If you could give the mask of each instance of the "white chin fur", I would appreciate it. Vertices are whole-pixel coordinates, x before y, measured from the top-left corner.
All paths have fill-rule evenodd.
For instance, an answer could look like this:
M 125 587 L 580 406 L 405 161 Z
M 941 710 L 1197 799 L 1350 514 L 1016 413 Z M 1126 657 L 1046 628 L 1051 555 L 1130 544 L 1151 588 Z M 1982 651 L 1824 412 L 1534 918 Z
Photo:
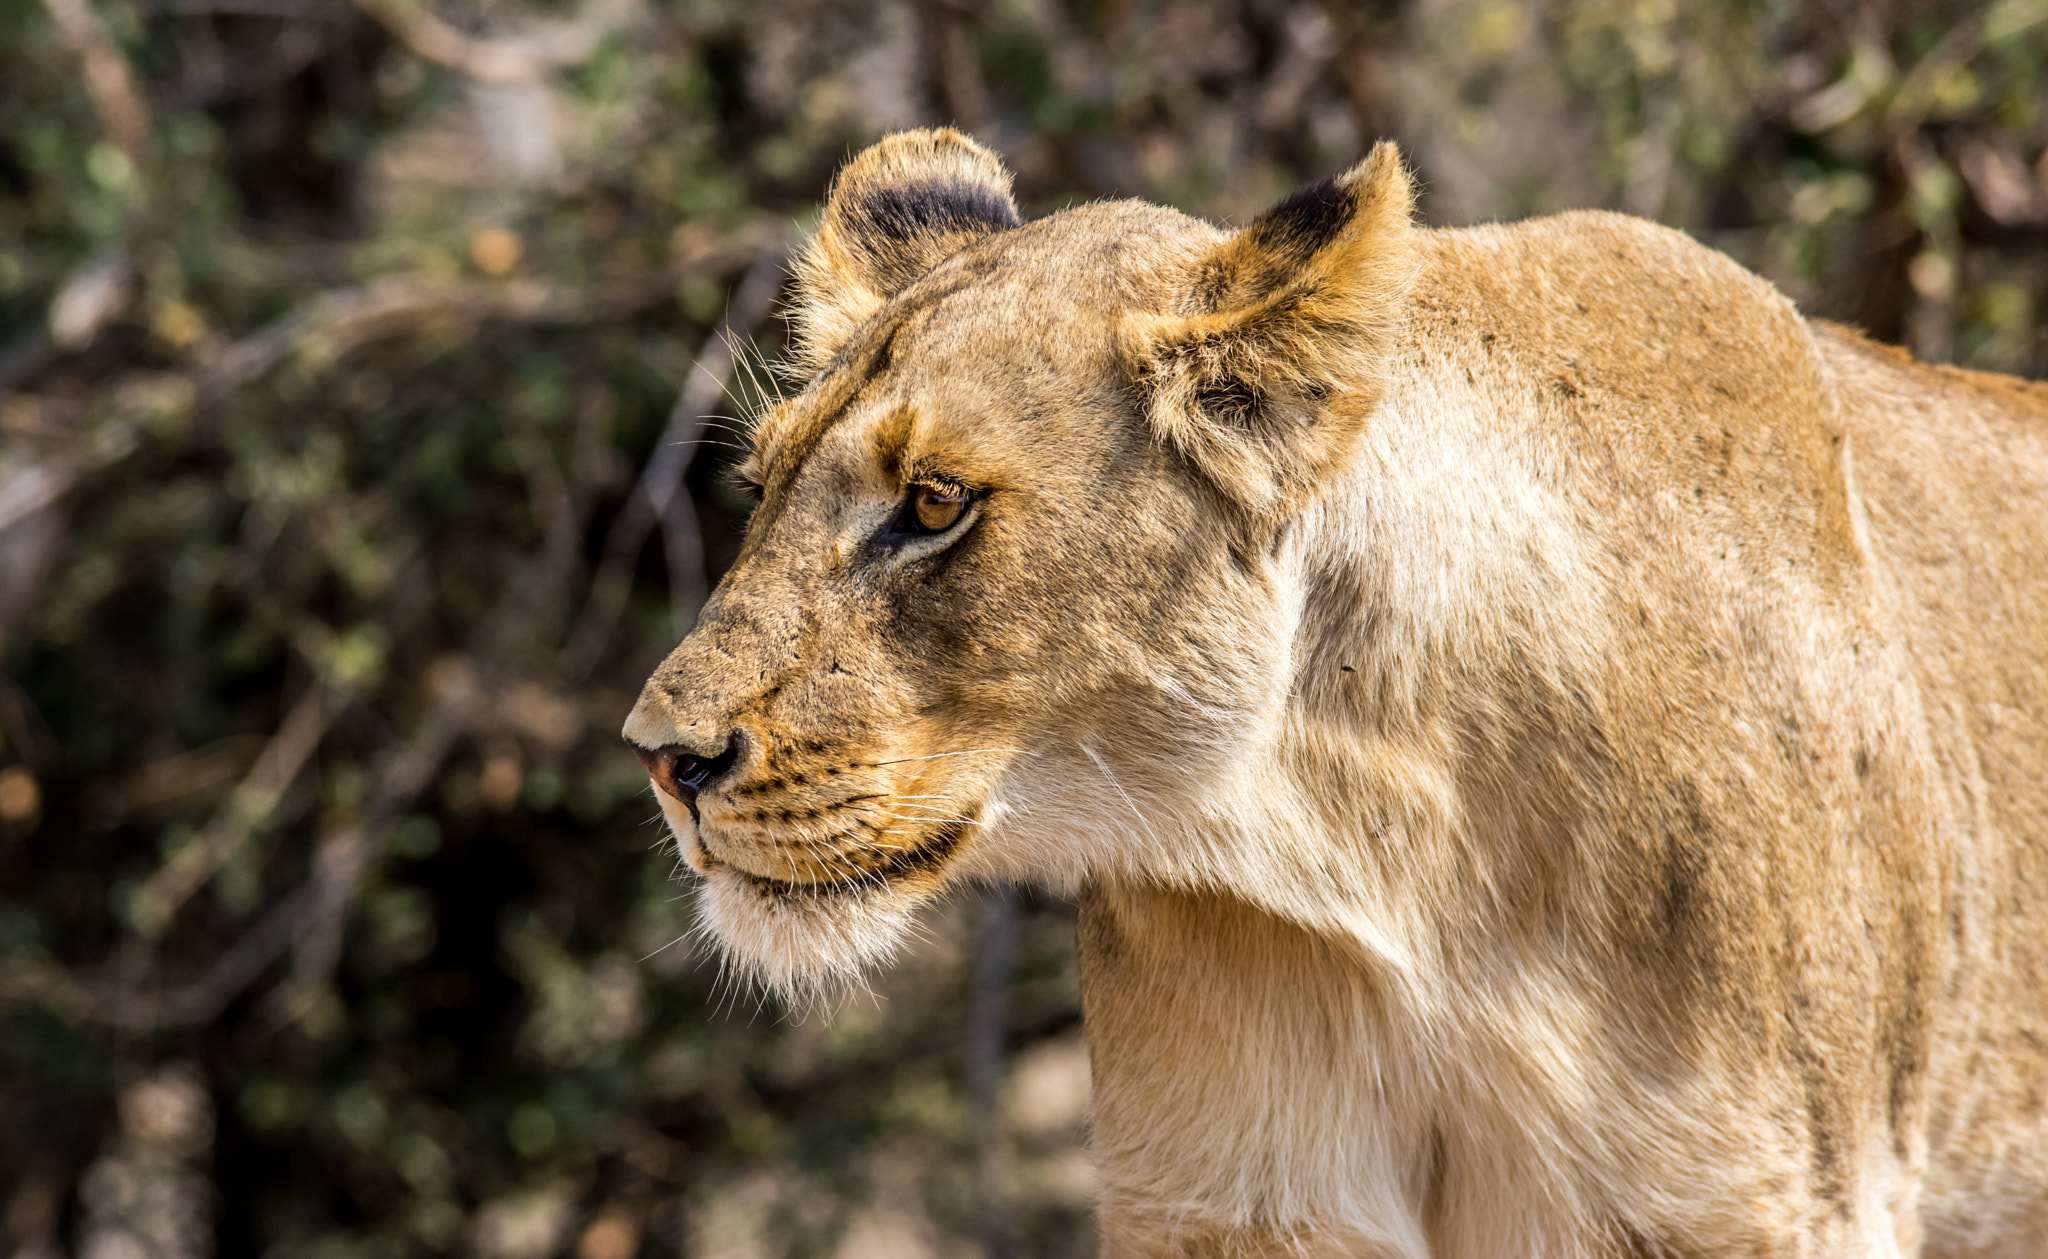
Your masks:
M 881 887 L 813 893 L 771 891 L 730 870 L 714 869 L 697 894 L 698 921 L 703 932 L 722 947 L 736 971 L 794 1002 L 825 998 L 857 979 L 864 969 L 890 960 L 911 927 L 919 898 Z
M 705 861 L 697 849 L 697 825 L 685 806 L 656 789 L 655 795 L 684 862 L 705 875 L 696 899 L 698 931 L 721 949 L 733 971 L 796 1004 L 827 999 L 858 978 L 864 969 L 890 961 L 911 928 L 922 897 L 882 885 L 808 893 L 770 890 L 744 874 Z

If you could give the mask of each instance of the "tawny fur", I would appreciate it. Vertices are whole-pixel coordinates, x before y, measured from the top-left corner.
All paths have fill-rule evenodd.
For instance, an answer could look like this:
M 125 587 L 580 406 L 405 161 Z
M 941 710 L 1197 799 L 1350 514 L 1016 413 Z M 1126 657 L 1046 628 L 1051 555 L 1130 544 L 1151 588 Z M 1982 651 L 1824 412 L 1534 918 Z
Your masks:
M 1408 183 L 1391 148 L 1235 234 L 1143 203 L 1094 204 L 1019 224 L 998 162 L 952 132 L 890 138 L 848 168 L 801 273 L 809 387 L 762 418 L 748 471 L 765 489 L 740 559 L 626 723 L 633 743 L 739 759 L 694 805 L 663 804 L 702 888 L 703 917 L 738 966 L 795 989 L 887 956 L 923 901 L 962 877 L 1022 878 L 1078 890 L 1106 1256 L 2024 1256 L 2048 1243 L 2048 391 L 2020 381 L 1927 366 L 1801 315 L 1766 283 L 1675 231 L 1601 212 L 1449 232 L 1410 227 Z M 966 519 L 932 538 L 887 533 L 918 482 L 974 490 Z

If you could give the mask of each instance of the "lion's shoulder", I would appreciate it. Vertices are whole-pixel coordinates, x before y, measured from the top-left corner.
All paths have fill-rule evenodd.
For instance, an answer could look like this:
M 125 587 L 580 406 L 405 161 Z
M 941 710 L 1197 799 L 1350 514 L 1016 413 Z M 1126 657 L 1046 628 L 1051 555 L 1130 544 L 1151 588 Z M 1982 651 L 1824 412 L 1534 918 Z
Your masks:
M 1576 357 L 1583 350 L 1616 371 L 1649 370 L 1664 376 L 1674 359 L 1693 362 L 1811 355 L 1807 327 L 1790 300 L 1764 279 L 1680 231 L 1627 215 L 1603 211 L 1574 211 L 1527 221 L 1427 232 L 1425 307 L 1460 313 L 1484 311 L 1497 335 Z
M 1622 499 L 1645 488 L 1689 495 L 1706 485 L 1733 515 L 1727 527 L 1761 535 L 1782 535 L 1790 526 L 1777 504 L 1815 501 L 1836 480 L 1837 386 L 1810 326 L 1785 294 L 1729 257 L 1675 230 L 1622 214 L 1579 211 L 1511 224 L 1427 232 L 1406 349 L 1416 379 L 1467 383 L 1481 409 L 1578 452 L 1572 458 L 1601 479 L 1586 489 Z

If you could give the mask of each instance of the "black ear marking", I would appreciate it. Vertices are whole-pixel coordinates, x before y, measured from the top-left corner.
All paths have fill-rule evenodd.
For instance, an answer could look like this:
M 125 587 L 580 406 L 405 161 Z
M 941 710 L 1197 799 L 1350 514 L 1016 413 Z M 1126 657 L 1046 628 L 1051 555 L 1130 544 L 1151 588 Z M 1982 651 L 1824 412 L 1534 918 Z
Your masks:
M 895 241 L 911 240 L 927 235 L 1009 229 L 1019 225 L 1019 217 L 1009 199 L 990 187 L 951 182 L 923 182 L 877 188 L 866 193 L 857 204 L 847 207 L 850 218 Z
M 976 237 L 1021 224 L 1013 203 L 1001 191 L 987 186 L 953 181 L 922 181 L 864 189 L 842 207 L 851 240 L 864 256 L 885 292 L 899 291 L 926 271 L 930 262 L 921 250 L 901 248 L 916 243 L 941 241 L 954 237 Z
M 825 369 L 867 319 L 946 260 L 987 237 L 1023 225 L 1011 193 L 1011 177 L 995 154 L 957 131 L 938 129 L 896 133 L 863 150 L 835 177 L 818 230 L 797 259 L 798 297 L 792 320 L 798 358 L 813 370 Z
M 1255 219 L 1248 229 L 1270 251 L 1290 259 L 1306 259 L 1332 242 L 1358 212 L 1360 191 L 1357 183 L 1341 183 L 1334 176 L 1297 191 Z
M 1383 396 L 1387 364 L 1408 327 L 1409 292 L 1423 262 L 1411 221 L 1414 191 L 1393 144 L 1380 143 L 1365 161 L 1336 177 L 1298 190 L 1235 233 L 1219 233 L 1183 264 L 1157 313 L 1132 319 L 1129 356 L 1132 379 L 1144 389 L 1151 430 L 1263 527 L 1279 524 L 1340 472 Z
M 1310 266 L 1316 255 L 1337 241 L 1361 212 L 1362 194 L 1358 181 L 1334 177 L 1300 189 L 1259 216 L 1240 233 L 1236 246 L 1213 257 L 1194 274 L 1189 290 L 1193 308 L 1212 312 L 1266 301 L 1287 288 L 1291 278 Z M 1287 313 L 1277 308 L 1267 311 L 1268 317 Z

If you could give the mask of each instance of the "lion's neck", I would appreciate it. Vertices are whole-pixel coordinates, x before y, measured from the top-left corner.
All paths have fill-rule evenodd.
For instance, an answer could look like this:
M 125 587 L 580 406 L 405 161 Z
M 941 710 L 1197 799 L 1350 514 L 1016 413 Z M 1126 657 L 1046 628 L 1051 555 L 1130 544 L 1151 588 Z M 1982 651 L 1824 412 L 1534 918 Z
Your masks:
M 1103 1215 L 1115 1255 L 1147 1253 L 1129 1240 L 1172 1222 L 1133 1214 L 1125 1195 L 1186 1222 L 1333 1221 L 1349 1213 L 1371 1221 L 1393 1253 L 1420 1253 L 1420 1225 L 1411 1207 L 1427 1179 L 1429 1118 L 1412 1107 L 1416 1082 L 1382 1074 L 1353 1075 L 1337 1065 L 1359 1061 L 1362 1043 L 1389 1027 L 1384 993 L 1328 943 L 1232 899 L 1099 884 L 1084 897 L 1080 936 L 1084 996 L 1095 1079 L 1096 1154 L 1110 1181 Z M 1389 1200 L 1348 1204 L 1367 1185 Z M 1381 1049 L 1373 1058 L 1404 1063 L 1413 1055 Z M 1335 1157 L 1309 1167 L 1311 1149 Z M 1216 1184 L 1217 1169 L 1228 1169 L 1229 1184 Z
M 1545 1086 L 1527 1051 L 1558 1052 L 1542 1027 L 1555 1010 L 1499 1008 L 1483 1022 L 1415 1003 L 1414 994 L 1340 940 L 1290 924 L 1233 897 L 1098 883 L 1084 897 L 1080 936 L 1083 990 L 1095 1078 L 1095 1150 L 1107 1182 L 1103 1213 L 1108 1255 L 1420 1256 L 1430 1254 L 1598 1255 L 1602 1248 L 1562 1171 L 1531 1098 Z
M 1558 1109 L 1554 1073 L 1586 1065 L 1557 1029 L 1574 1025 L 1573 924 L 1558 908 L 1596 898 L 1574 837 L 1599 831 L 1597 786 L 1580 776 L 1602 763 L 1600 719 L 1584 696 L 1597 693 L 1606 636 L 1591 604 L 1598 564 L 1550 522 L 1571 517 L 1473 405 L 1456 415 L 1403 413 L 1397 390 L 1352 481 L 1303 518 L 1274 564 L 1296 597 L 1291 672 L 1257 759 L 1225 769 L 1196 806 L 1175 810 L 1172 867 L 1149 878 L 1113 873 L 1090 892 L 1083 922 L 1084 987 L 1098 1074 L 1098 1142 L 1111 1184 L 1106 1221 L 1135 1240 L 1109 1253 L 1143 1255 L 1146 1223 L 1117 1206 L 1121 1193 L 1148 1204 L 1183 1203 L 1179 1230 L 1198 1218 L 1271 1228 L 1273 1254 L 1601 1253 L 1557 1155 L 1577 1120 Z M 1170 814 L 1158 797 L 1132 792 L 1148 818 Z M 1245 1239 L 1217 1253 L 1264 1253 Z
M 1278 916 L 1345 941 L 1388 971 L 1434 989 L 1434 976 L 1490 951 L 1525 957 L 1533 938 L 1562 929 L 1542 908 L 1585 899 L 1577 838 L 1601 830 L 1599 768 L 1611 760 L 1600 710 L 1615 635 L 1603 612 L 1604 564 L 1581 533 L 1558 523 L 1573 517 L 1539 460 L 1483 401 L 1395 389 L 1349 479 L 1301 517 L 1272 558 L 1269 581 L 1281 591 L 1287 655 L 1242 754 L 1201 773 L 1197 794 L 1186 794 L 1187 775 L 1120 772 L 1115 802 L 1165 839 L 1139 848 L 1130 873 L 1189 888 L 1225 888 Z

